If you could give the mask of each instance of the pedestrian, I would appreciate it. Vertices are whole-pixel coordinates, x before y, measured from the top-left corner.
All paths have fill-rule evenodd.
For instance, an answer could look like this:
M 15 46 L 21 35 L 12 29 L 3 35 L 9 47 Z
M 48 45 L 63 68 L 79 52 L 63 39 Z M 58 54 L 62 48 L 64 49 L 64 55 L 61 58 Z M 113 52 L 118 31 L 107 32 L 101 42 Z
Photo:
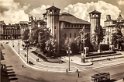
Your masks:
M 24 56 L 26 57 L 26 53 Z
M 66 74 L 68 74 L 68 69 L 66 69 Z
M 22 68 L 24 68 L 24 65 L 22 65 Z
M 80 75 L 78 68 L 77 71 L 76 71 L 78 75 L 78 79 Z
M 35 60 L 37 61 L 38 62 L 39 62 L 39 58 Z

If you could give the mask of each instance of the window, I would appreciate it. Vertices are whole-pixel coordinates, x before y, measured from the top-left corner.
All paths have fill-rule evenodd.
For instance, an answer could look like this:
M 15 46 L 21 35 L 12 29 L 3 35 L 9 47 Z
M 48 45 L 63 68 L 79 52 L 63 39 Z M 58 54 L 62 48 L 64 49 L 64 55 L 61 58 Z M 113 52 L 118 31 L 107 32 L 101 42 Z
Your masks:
M 66 36 L 66 32 L 64 35 L 64 38 L 66 38 L 67 34 Z
M 71 26 L 73 29 L 73 24 Z
M 95 17 L 98 17 L 98 15 L 95 15 Z
M 54 29 L 56 29 L 56 26 L 54 26 Z
M 66 23 L 65 26 L 66 27 L 67 27 Z
M 71 32 L 70 34 L 70 39 L 71 37 Z
M 76 24 L 73 26 L 76 27 Z
M 79 26 L 82 27 L 82 25 Z
M 76 33 L 74 33 L 74 38 L 76 38 Z
M 68 27 L 70 27 L 70 24 L 68 24 Z
M 56 40 L 56 33 L 54 37 Z
M 57 10 L 53 11 L 56 13 L 57 13 Z

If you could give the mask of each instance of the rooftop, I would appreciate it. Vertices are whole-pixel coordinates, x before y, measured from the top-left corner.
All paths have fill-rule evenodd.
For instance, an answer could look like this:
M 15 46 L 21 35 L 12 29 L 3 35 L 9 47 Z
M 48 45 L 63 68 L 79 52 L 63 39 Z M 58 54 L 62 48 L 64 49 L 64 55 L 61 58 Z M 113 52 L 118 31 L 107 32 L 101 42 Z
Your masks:
M 59 10 L 60 10 L 60 9 L 54 6 L 52 6 L 46 9 L 47 10 L 51 10 L 49 9 L 57 10 L 55 9 Z
M 76 23 L 81 24 L 91 24 L 89 22 L 78 18 L 66 12 L 60 14 L 60 19 L 58 20 L 67 22 L 71 23 L 75 23 L 78 24 Z
M 0 21 L 0 24 L 5 24 L 4 21 Z
M 18 23 L 23 24 L 28 24 L 28 21 L 21 21 Z
M 124 20 L 121 14 L 120 13 L 117 19 L 117 21 L 121 21 Z
M 93 11 L 88 14 L 100 14 L 102 13 L 96 10 Z

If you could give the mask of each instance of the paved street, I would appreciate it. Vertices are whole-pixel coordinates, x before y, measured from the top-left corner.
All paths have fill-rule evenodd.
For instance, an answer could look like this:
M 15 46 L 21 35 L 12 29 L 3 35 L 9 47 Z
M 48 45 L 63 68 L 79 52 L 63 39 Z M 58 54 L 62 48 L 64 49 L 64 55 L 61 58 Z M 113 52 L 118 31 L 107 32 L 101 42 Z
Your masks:
M 65 72 L 61 73 L 57 73 L 53 72 L 42 71 L 34 69 L 31 68 L 26 66 L 20 59 L 16 54 L 10 47 L 8 47 L 10 46 L 5 44 L 4 46 L 5 48 L 3 52 L 6 54 L 4 56 L 5 60 L 1 62 L 4 63 L 9 66 L 12 66 L 12 68 L 15 73 L 17 77 L 18 78 L 18 82 L 90 82 L 91 76 L 92 75 L 96 73 L 103 72 L 110 72 L 111 76 L 111 78 L 115 79 L 119 79 L 118 80 L 122 78 L 124 74 L 124 69 L 123 71 L 124 65 L 123 63 L 117 65 L 102 67 L 103 68 L 92 69 L 92 67 L 87 67 L 86 66 L 87 70 L 81 72 L 80 74 L 80 78 L 77 77 L 77 73 L 69 73 L 69 74 L 68 76 Z M 24 69 L 23 67 L 22 69 L 22 65 L 25 65 Z M 78 65 L 73 64 L 73 65 L 78 66 Z M 17 82 L 17 81 L 13 81 L 16 82 Z M 80 65 L 79 67 L 81 67 Z
M 62 64 L 58 63 L 52 63 L 46 62 L 41 59 L 40 58 L 40 62 L 37 62 L 36 60 L 38 57 L 32 53 L 30 52 L 36 50 L 36 48 L 31 48 L 33 49 L 29 49 L 29 60 L 33 62 L 35 65 L 29 67 L 34 67 L 34 69 L 36 69 L 46 71 L 50 71 L 55 72 L 53 71 L 58 72 L 65 72 L 65 69 L 69 68 L 68 67 L 68 57 L 64 57 L 64 59 L 65 63 L 60 63 Z M 103 57 L 99 58 L 95 58 L 94 60 L 99 60 L 103 61 L 94 61 L 93 64 L 94 65 L 86 66 L 82 66 L 78 65 L 72 61 L 71 62 L 71 69 L 72 71 L 76 71 L 78 69 L 82 71 L 89 69 L 94 69 L 103 67 L 107 66 L 111 66 L 119 64 L 124 63 L 124 55 L 122 51 L 121 53 L 123 54 L 118 56 L 105 57 L 104 59 L 106 60 L 103 60 L 101 59 L 103 59 Z M 27 57 L 24 56 L 27 54 L 25 49 L 24 51 L 22 48 L 22 46 L 19 47 L 18 44 L 18 40 L 17 40 L 13 42 L 15 43 L 14 44 L 15 44 L 13 48 L 12 46 L 12 48 L 19 56 L 24 63 L 26 63 Z M 79 56 L 72 56 L 71 59 L 72 60 L 80 61 L 81 60 Z M 11 46 L 13 45 L 13 44 L 12 45 L 10 41 L 8 45 Z M 107 58 L 112 58 L 111 60 L 107 60 Z M 20 53 L 21 54 L 18 54 L 18 50 Z M 20 48 L 20 51 L 19 51 L 18 47 L 19 48 Z M 119 57 L 121 58 L 118 58 Z

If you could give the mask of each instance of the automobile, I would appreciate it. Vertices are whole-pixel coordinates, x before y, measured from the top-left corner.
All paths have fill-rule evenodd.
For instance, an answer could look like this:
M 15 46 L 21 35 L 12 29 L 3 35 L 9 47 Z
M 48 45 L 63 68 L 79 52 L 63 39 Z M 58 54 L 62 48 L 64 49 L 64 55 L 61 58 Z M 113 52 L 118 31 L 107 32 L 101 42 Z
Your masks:
M 32 47 L 28 48 L 31 49 L 32 49 Z
M 30 61 L 28 62 L 30 65 L 34 65 L 34 63 Z
M 110 81 L 110 73 L 97 73 L 99 74 L 95 74 L 92 76 L 91 77 L 92 82 L 106 82 Z
M 9 42 L 6 42 L 7 45 Z

